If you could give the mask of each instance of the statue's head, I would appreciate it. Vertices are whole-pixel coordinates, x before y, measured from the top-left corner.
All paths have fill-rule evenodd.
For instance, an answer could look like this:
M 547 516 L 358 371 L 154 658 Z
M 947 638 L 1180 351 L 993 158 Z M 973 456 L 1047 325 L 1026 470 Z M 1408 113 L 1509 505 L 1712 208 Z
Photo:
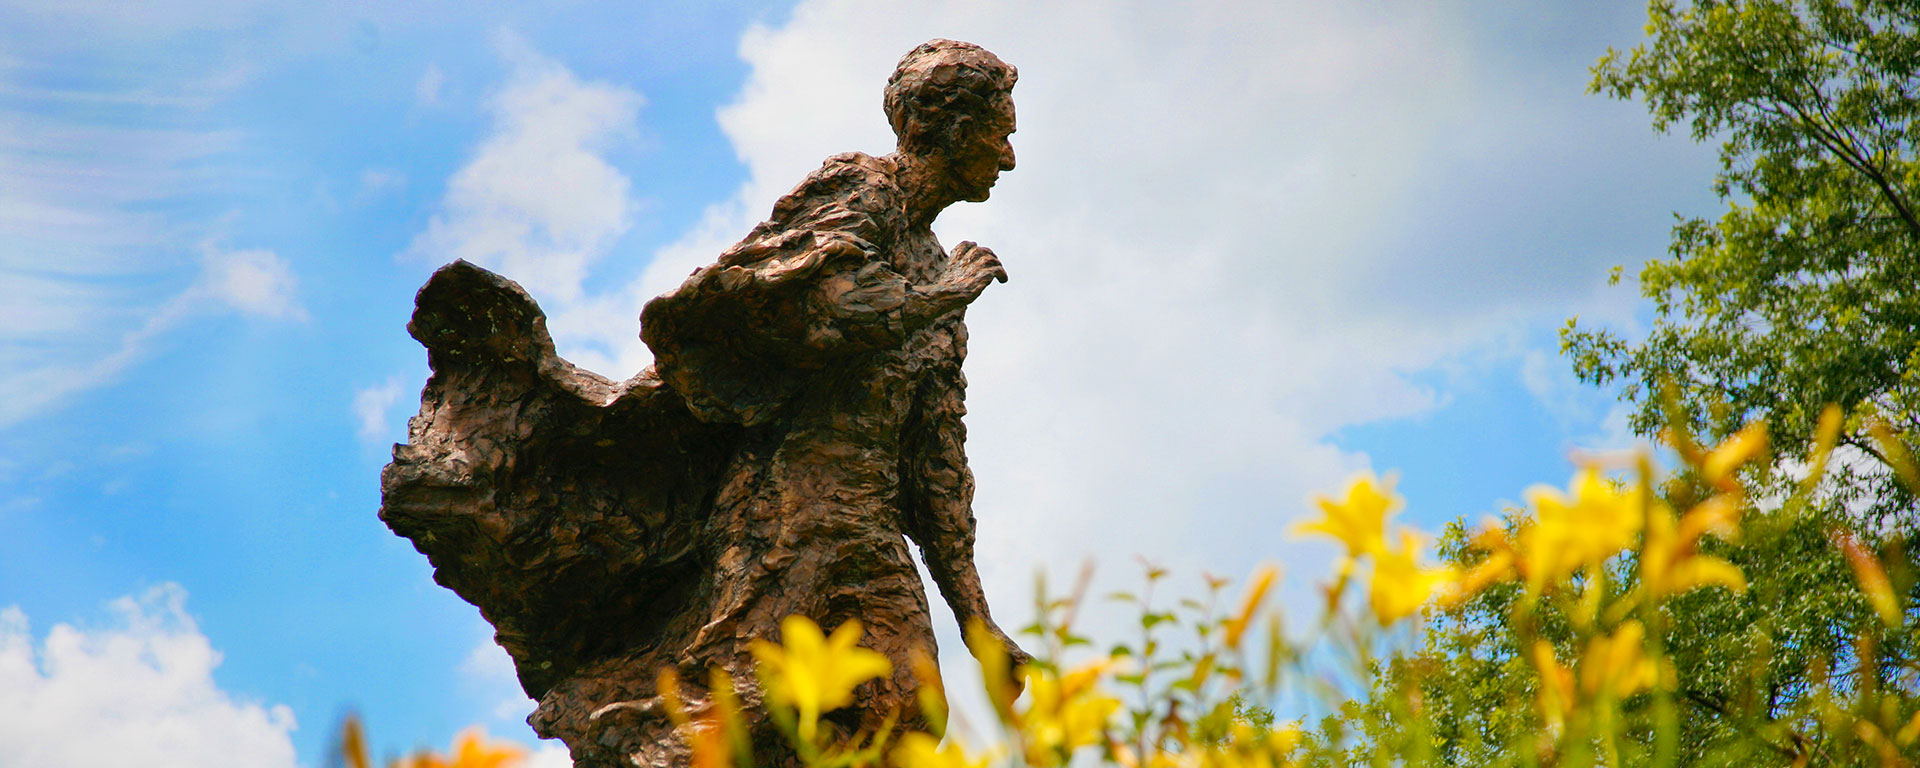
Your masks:
M 971 43 L 937 39 L 918 46 L 901 59 L 886 88 L 884 105 L 901 153 L 934 160 L 946 170 L 945 181 L 959 200 L 984 201 L 1000 172 L 1014 168 L 1014 154 L 1008 137 L 1016 128 L 1011 91 L 1017 79 L 1017 70 L 986 50 Z

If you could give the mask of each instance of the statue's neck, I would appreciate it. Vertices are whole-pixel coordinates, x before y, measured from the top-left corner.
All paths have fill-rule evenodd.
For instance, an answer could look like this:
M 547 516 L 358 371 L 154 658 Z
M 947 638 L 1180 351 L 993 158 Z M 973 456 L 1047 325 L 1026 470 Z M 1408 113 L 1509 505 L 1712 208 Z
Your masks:
M 929 230 L 932 223 L 944 209 L 959 199 L 948 187 L 946 168 L 938 160 L 900 150 L 888 156 L 897 169 L 895 180 L 907 197 L 904 206 L 909 226 L 916 229 Z

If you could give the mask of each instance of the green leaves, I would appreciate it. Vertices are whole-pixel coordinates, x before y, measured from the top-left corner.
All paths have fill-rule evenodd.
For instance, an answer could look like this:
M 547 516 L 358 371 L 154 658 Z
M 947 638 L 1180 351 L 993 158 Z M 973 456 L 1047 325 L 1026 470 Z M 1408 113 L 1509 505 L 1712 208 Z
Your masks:
M 1783 454 L 1806 454 L 1824 404 L 1895 409 L 1889 420 L 1901 432 L 1920 428 L 1912 361 L 1920 344 L 1920 65 L 1920 12 L 1907 3 L 1818 0 L 1657 0 L 1649 7 L 1648 39 L 1627 51 L 1610 50 L 1595 64 L 1592 91 L 1645 102 L 1659 131 L 1684 123 L 1696 139 L 1720 142 L 1722 171 L 1711 181 L 1728 206 L 1718 217 L 1678 219 L 1667 256 L 1648 261 L 1639 272 L 1639 288 L 1656 311 L 1652 329 L 1638 341 L 1571 321 L 1561 334 L 1577 376 L 1596 385 L 1617 385 L 1636 408 L 1631 425 L 1652 435 L 1661 423 L 1656 397 L 1661 381 L 1674 381 L 1695 430 L 1711 440 L 1757 418 L 1769 420 Z M 1863 517 L 1896 521 L 1914 500 L 1881 474 L 1856 472 L 1841 479 L 1858 485 L 1841 490 L 1872 502 Z M 1842 445 L 1868 445 L 1864 430 L 1844 435 Z
M 1635 409 L 1631 426 L 1649 436 L 1663 427 L 1660 392 L 1669 382 L 1685 428 L 1711 441 L 1754 419 L 1768 420 L 1779 456 L 1815 456 L 1823 481 L 1802 461 L 1757 468 L 1752 479 L 1759 501 L 1743 542 L 1714 548 L 1753 577 L 1749 595 L 1700 592 L 1670 606 L 1673 624 L 1700 630 L 1678 635 L 1674 648 L 1692 754 L 1736 742 L 1776 744 L 1754 755 L 1769 762 L 1817 743 L 1786 742 L 1788 722 L 1819 723 L 1808 695 L 1829 673 L 1856 676 L 1840 686 L 1869 691 L 1887 671 L 1844 662 L 1858 652 L 1847 638 L 1870 630 L 1876 612 L 1861 599 L 1838 541 L 1896 541 L 1920 531 L 1913 490 L 1900 484 L 1904 447 L 1920 431 L 1920 111 L 1920 10 L 1914 3 L 1834 0 L 1653 0 L 1644 42 L 1626 51 L 1608 50 L 1593 69 L 1592 91 L 1645 103 L 1659 132 L 1683 125 L 1695 139 L 1720 143 L 1721 171 L 1709 181 L 1728 206 L 1717 217 L 1677 218 L 1668 253 L 1642 266 L 1637 284 L 1654 311 L 1653 327 L 1639 340 L 1569 320 L 1561 342 L 1577 376 L 1593 384 L 1616 386 Z M 1916 664 L 1914 616 L 1890 634 L 1874 649 L 1890 668 Z M 1914 556 L 1892 545 L 1890 569 L 1912 569 Z

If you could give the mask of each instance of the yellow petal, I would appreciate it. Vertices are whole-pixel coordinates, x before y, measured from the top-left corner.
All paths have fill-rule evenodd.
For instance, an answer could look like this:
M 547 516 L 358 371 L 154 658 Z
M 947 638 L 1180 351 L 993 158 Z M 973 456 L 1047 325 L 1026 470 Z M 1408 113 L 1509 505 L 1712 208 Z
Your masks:
M 511 743 L 503 742 L 489 742 L 483 730 L 477 727 L 465 729 L 457 738 L 453 757 L 449 768 L 501 768 L 516 764 L 524 757 L 524 751 Z
M 1224 623 L 1225 641 L 1228 648 L 1238 648 L 1245 631 L 1255 613 L 1261 605 L 1277 576 L 1278 570 L 1270 565 L 1264 565 L 1257 571 L 1237 612 Z
M 1844 552 L 1869 603 L 1889 627 L 1897 627 L 1903 622 L 1900 607 L 1893 591 L 1889 577 L 1879 561 L 1859 540 L 1844 532 L 1834 534 L 1834 539 Z
M 1744 592 L 1747 585 L 1742 572 L 1729 562 L 1711 556 L 1692 556 L 1673 566 L 1668 574 L 1669 584 L 1668 594 L 1675 594 L 1711 585 L 1723 586 L 1734 592 Z
M 1729 492 L 1739 490 L 1732 475 L 1742 465 L 1750 461 L 1766 449 L 1768 442 L 1766 423 L 1762 421 L 1754 421 L 1708 453 L 1701 462 L 1701 476 L 1709 482 Z
M 1384 520 L 1401 502 L 1391 491 L 1391 481 L 1382 482 L 1369 473 L 1357 477 L 1350 483 L 1344 500 L 1337 501 L 1324 497 L 1315 498 L 1323 516 L 1318 520 L 1308 521 L 1294 527 L 1296 534 L 1321 534 L 1343 542 L 1347 548 L 1349 558 L 1372 553 L 1384 547 Z

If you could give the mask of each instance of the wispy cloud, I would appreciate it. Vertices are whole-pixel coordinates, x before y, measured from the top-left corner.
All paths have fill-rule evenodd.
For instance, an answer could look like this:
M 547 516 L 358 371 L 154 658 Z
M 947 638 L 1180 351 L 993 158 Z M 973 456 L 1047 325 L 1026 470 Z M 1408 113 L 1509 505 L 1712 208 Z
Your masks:
M 26 616 L 16 607 L 0 608 L 0 752 L 6 765 L 67 768 L 130 764 L 163 768 L 233 765 L 292 768 L 296 763 L 290 736 L 296 722 L 288 707 L 242 701 L 220 687 L 212 675 L 222 658 L 185 610 L 186 592 L 177 585 L 165 584 L 136 598 L 126 597 L 111 602 L 112 624 L 91 630 L 57 623 L 40 642 L 31 634 Z
M 0 320 L 13 319 L 17 324 L 0 324 L 0 427 L 46 412 L 76 393 L 108 383 L 146 355 L 153 340 L 199 312 L 224 311 L 281 320 L 306 320 L 308 316 L 296 297 L 297 281 L 285 261 L 269 250 L 225 250 L 210 242 L 202 244 L 200 271 L 192 284 L 151 310 L 112 311 L 113 293 L 91 289 L 83 283 L 0 272 L 0 291 L 15 291 L 20 300 L 0 313 Z M 105 339 L 88 337 L 95 333 L 109 333 L 116 320 L 135 319 L 132 328 Z
M 213 122 L 207 110 L 248 82 L 251 70 L 243 64 L 182 58 L 178 67 L 149 68 L 115 65 L 94 56 L 81 68 L 53 66 L 61 57 L 31 45 L 15 45 L 13 53 L 40 58 L 8 58 L 0 68 L 0 294 L 8 298 L 0 304 L 0 428 L 57 408 L 74 394 L 111 381 L 148 352 L 153 341 L 196 314 L 222 310 L 274 320 L 306 320 L 292 268 L 277 252 L 258 248 L 231 249 L 219 243 L 223 222 L 220 204 L 238 183 L 244 134 Z M 236 21 L 233 15 L 183 13 L 165 20 L 144 18 L 145 10 L 124 14 L 104 13 L 101 25 L 154 23 L 144 30 L 218 28 Z M 27 4 L 14 9 L 26 29 L 53 29 L 72 20 L 67 4 Z M 0 33 L 0 46 L 19 42 L 22 26 Z M 237 5 L 229 10 L 243 16 L 251 11 Z

